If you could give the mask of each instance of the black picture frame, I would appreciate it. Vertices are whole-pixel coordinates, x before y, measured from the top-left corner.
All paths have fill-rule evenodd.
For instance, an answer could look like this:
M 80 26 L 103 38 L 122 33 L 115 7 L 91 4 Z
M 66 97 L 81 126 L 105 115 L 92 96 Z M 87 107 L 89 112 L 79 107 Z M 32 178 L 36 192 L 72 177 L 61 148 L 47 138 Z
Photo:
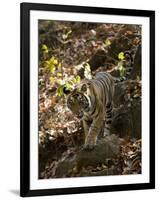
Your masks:
M 112 8 L 90 7 L 63 5 L 36 4 L 36 3 L 21 3 L 20 8 L 21 14 L 20 18 L 21 22 L 21 60 L 20 64 L 21 70 L 20 78 L 21 76 L 20 87 L 21 98 L 20 111 L 21 109 L 20 117 L 21 121 L 20 122 L 20 162 L 20 195 L 23 197 L 31 196 L 48 195 L 70 194 L 83 193 L 91 193 L 100 192 L 115 191 L 132 190 L 147 189 L 151 189 L 155 188 L 155 11 L 143 10 L 120 9 Z M 29 33 L 30 27 L 30 10 L 45 11 L 52 11 L 69 12 L 86 13 L 101 14 L 131 16 L 148 17 L 150 21 L 150 76 L 149 74 L 150 81 L 150 115 L 149 119 L 150 123 L 150 139 L 149 143 L 150 147 L 150 178 L 149 183 L 123 184 L 119 185 L 105 185 L 99 186 L 81 187 L 50 189 L 43 189 L 31 190 L 30 187 L 30 134 L 29 136 L 30 131 L 30 99 L 30 68 L 30 43 L 29 45 L 30 37 Z

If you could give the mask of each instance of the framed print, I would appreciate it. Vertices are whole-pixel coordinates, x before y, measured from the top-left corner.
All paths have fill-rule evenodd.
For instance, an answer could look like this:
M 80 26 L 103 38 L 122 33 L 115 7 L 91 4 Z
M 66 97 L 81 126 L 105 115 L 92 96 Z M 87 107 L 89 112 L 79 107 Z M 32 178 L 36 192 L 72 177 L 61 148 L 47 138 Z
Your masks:
M 96 7 L 85 7 L 77 6 L 22 3 L 21 8 L 21 169 L 20 192 L 21 196 L 51 195 L 96 192 L 148 189 L 155 189 L 155 12 L 146 10 L 134 10 Z

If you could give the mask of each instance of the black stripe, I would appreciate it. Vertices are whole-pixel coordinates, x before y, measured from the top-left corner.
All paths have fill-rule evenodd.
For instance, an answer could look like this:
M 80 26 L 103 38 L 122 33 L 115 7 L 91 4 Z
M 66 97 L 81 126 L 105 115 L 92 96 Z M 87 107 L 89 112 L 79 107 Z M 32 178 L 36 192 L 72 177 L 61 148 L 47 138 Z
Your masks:
M 112 117 L 112 116 L 111 112 L 110 114 L 109 114 L 105 117 L 110 118 Z
M 106 95 L 105 86 L 104 82 L 100 80 L 99 82 L 101 87 L 102 87 L 103 92 L 102 93 L 103 97 L 103 101 L 105 102 L 103 102 L 105 105 L 106 101 Z
M 112 112 L 112 107 L 108 107 L 110 108 L 106 108 L 106 113 L 109 114 Z
M 132 67 L 128 67 L 127 70 L 129 72 L 133 71 L 132 70 Z
M 107 109 L 106 114 L 108 116 L 110 116 L 112 112 L 112 110 L 110 110 L 108 111 Z
M 103 75 L 105 75 L 105 79 L 108 84 L 111 85 L 111 81 L 110 76 L 107 72 L 106 74 Z
M 92 116 L 95 112 L 96 110 L 96 99 L 93 105 L 93 109 L 92 107 L 93 111 L 91 113 Z
M 99 114 L 99 112 L 98 112 L 93 116 L 91 117 L 96 118 Z
M 105 90 L 105 84 L 101 81 L 99 81 L 100 87 L 102 87 L 102 95 L 104 95 L 106 91 Z
M 106 104 L 106 108 L 110 108 L 111 106 L 111 102 L 110 102 Z
M 104 73 L 102 77 L 103 78 L 99 80 L 105 81 L 104 82 L 108 90 L 110 88 L 111 82 L 110 77 L 108 73 Z
M 106 113 L 108 114 L 112 112 L 112 106 L 108 108 L 106 108 Z
M 111 124 L 112 120 L 108 120 L 110 121 L 106 121 L 106 124 Z
M 107 89 L 109 90 L 110 86 L 111 83 L 109 79 L 108 78 L 104 80 L 103 80 L 105 84 Z
M 105 128 L 109 130 L 110 130 L 110 127 L 106 126 Z

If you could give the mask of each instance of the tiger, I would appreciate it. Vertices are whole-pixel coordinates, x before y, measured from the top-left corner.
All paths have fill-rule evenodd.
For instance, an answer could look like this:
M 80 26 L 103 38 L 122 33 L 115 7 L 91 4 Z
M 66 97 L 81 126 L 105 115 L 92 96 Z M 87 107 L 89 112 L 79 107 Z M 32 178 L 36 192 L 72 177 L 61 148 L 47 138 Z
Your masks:
M 127 77 L 117 78 L 113 76 L 108 72 L 98 72 L 95 77 L 96 78 L 90 79 L 85 79 L 83 80 L 78 84 L 76 86 L 72 91 L 70 91 L 67 97 L 67 106 L 73 113 L 81 118 L 84 130 L 85 139 L 83 147 L 84 149 L 91 150 L 96 146 L 98 137 L 104 126 L 104 136 L 108 135 L 110 134 L 110 130 L 112 119 L 113 101 L 115 86 L 115 84 L 121 81 L 126 80 L 131 71 L 133 66 L 132 63 L 132 57 L 130 57 L 131 65 L 130 64 L 129 69 L 126 73 Z M 128 55 L 128 52 L 125 52 L 125 55 Z

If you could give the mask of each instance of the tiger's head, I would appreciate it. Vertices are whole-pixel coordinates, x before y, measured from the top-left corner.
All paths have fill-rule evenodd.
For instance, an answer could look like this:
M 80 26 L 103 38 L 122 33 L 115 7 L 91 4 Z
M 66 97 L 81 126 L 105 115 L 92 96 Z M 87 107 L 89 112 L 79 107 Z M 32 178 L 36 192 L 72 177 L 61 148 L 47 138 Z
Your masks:
M 74 90 L 70 92 L 67 98 L 67 106 L 73 113 L 79 117 L 81 117 L 83 116 L 83 112 L 88 112 L 90 110 L 91 106 L 91 83 L 88 81 L 83 82 L 85 83 L 81 83 L 76 86 Z

